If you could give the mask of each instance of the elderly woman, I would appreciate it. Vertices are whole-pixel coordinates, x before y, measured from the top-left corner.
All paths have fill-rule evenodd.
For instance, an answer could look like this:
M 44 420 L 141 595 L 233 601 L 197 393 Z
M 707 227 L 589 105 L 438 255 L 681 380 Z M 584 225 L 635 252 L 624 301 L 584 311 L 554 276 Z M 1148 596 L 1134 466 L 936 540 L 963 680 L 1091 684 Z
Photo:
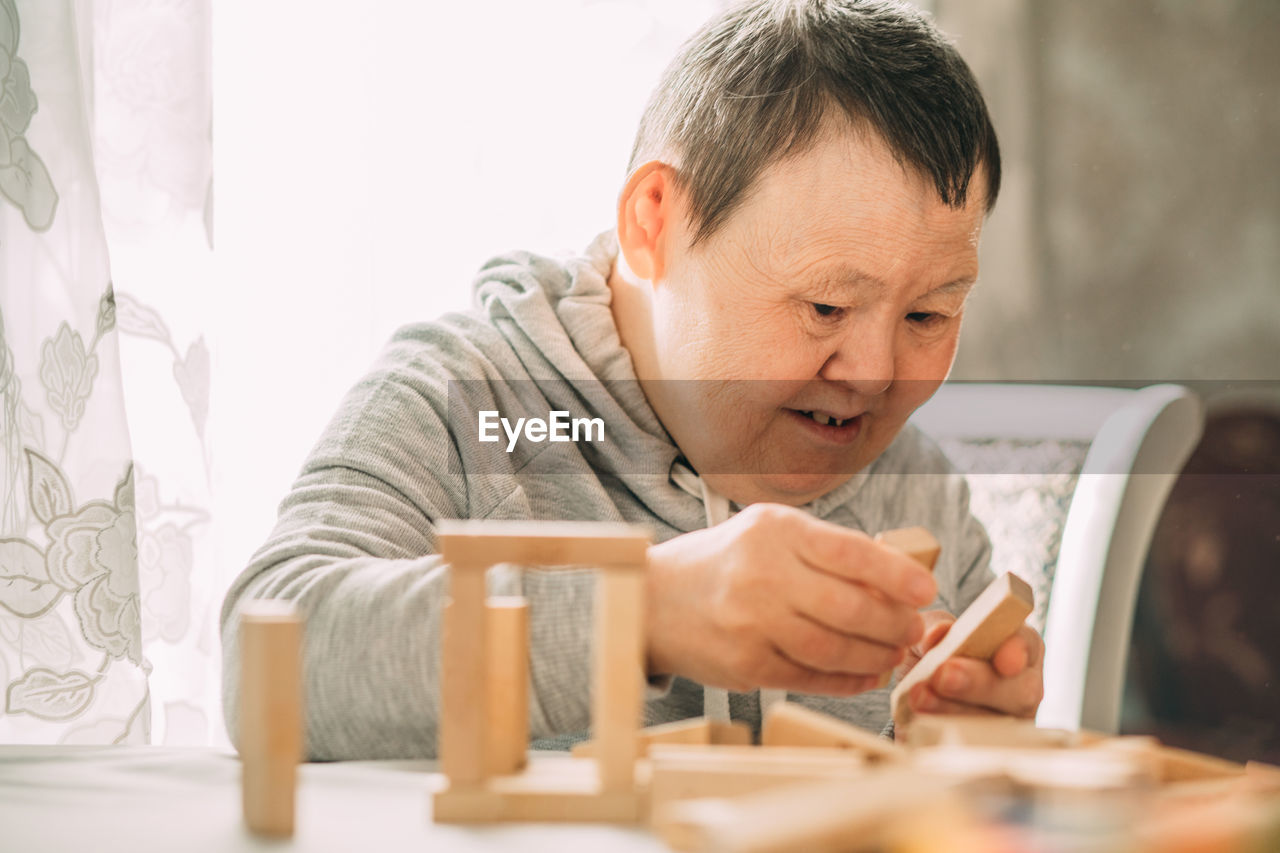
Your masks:
M 433 756 L 436 749 L 441 605 L 447 591 L 433 526 L 443 518 L 612 520 L 642 523 L 654 531 L 645 601 L 649 724 L 704 714 L 760 724 L 762 708 L 783 696 L 880 732 L 889 722 L 888 691 L 876 688 L 883 673 L 908 669 L 990 580 L 988 537 L 969 511 L 966 486 L 937 448 L 905 421 L 945 380 L 954 359 L 966 297 L 978 276 L 978 237 L 999 188 L 1000 153 L 983 99 L 967 66 L 933 25 L 908 5 L 868 0 L 755 0 L 721 13 L 690 40 L 666 72 L 643 115 L 614 227 L 578 257 L 560 260 L 516 252 L 488 262 L 474 284 L 475 310 L 400 330 L 373 371 L 350 392 L 283 503 L 275 531 L 228 593 L 223 612 L 226 712 L 235 737 L 237 605 L 258 597 L 292 598 L 308 616 L 305 662 L 308 752 L 316 759 Z M 589 724 L 590 574 L 496 572 L 490 585 L 531 600 L 531 729 L 535 738 L 579 732 Z M 1026 627 L 987 661 L 955 659 L 909 696 L 915 710 L 1033 715 L 1042 693 L 1042 641 Z M 934 575 L 870 537 L 883 529 L 924 525 L 942 542 L 942 556 Z

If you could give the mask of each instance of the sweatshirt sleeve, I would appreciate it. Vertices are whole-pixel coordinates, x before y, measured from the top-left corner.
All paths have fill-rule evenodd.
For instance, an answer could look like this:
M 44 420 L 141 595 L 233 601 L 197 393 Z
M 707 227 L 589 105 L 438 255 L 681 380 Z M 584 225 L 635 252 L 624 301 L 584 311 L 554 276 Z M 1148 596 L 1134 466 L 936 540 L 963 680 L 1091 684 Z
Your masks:
M 294 601 L 306 619 L 303 659 L 306 755 L 313 760 L 436 757 L 439 712 L 441 605 L 447 593 L 447 573 L 436 551 L 435 522 L 440 518 L 519 517 L 520 488 L 505 476 L 479 477 L 469 486 L 459 448 L 448 430 L 448 381 L 438 364 L 407 352 L 404 342 L 392 345 L 390 360 L 351 390 L 281 505 L 275 529 L 228 591 L 221 613 L 224 714 L 232 741 L 238 744 L 238 614 L 243 602 L 267 597 Z M 587 728 L 589 718 L 589 676 L 592 582 L 589 572 L 506 572 L 490 573 L 490 591 L 526 595 L 531 607 L 531 736 L 535 738 Z

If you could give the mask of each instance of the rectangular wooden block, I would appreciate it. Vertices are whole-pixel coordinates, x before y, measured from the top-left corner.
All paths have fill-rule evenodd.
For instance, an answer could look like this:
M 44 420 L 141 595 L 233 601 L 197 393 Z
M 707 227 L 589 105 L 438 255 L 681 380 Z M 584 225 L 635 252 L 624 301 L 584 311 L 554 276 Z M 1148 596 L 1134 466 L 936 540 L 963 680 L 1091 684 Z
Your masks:
M 650 531 L 644 526 L 620 523 L 584 522 L 452 520 L 437 521 L 437 535 L 441 556 L 456 572 L 458 565 L 485 568 L 500 563 L 542 566 L 582 566 L 604 569 L 636 569 L 644 566 L 651 537 Z
M 1020 788 L 1042 791 L 1111 792 L 1148 789 L 1156 783 L 1156 777 L 1151 765 L 1140 756 L 1114 751 L 1087 749 L 1052 749 L 1016 747 L 944 745 L 913 750 L 911 765 L 921 775 L 948 777 L 960 782 L 986 782 L 998 780 Z
M 499 792 L 483 788 L 440 791 L 434 797 L 433 814 L 435 821 L 446 823 L 549 822 L 592 822 L 629 824 L 638 823 L 642 817 L 644 798 L 637 792 L 606 792 L 600 791 L 578 792 L 539 791 Z
M 893 742 L 832 716 L 789 702 L 778 702 L 768 711 L 763 725 L 761 742 L 764 747 L 784 746 L 805 747 L 831 747 L 851 750 L 874 762 L 898 760 L 904 756 L 904 749 Z
M 950 782 L 920 777 L 904 770 L 882 770 L 855 780 L 833 779 L 773 788 L 728 799 L 711 798 L 682 800 L 668 804 L 654 814 L 653 826 L 663 840 L 675 849 L 685 851 L 720 851 L 724 853 L 777 853 L 797 851 L 808 853 L 834 853 L 867 848 L 872 849 L 883 832 L 896 824 L 939 807 L 949 795 Z
M 1256 761 L 1248 761 L 1245 766 L 1246 788 L 1253 793 L 1275 794 L 1280 792 L 1280 766 Z
M 780 773 L 856 769 L 868 766 L 865 756 L 854 751 L 837 747 L 770 747 L 723 745 L 655 744 L 650 749 L 649 761 L 651 769 L 659 767 L 702 768 L 730 768 L 743 773 Z
M 483 571 L 455 571 L 449 573 L 451 599 L 443 608 L 441 705 L 442 713 L 438 728 L 439 754 L 442 770 L 456 788 L 479 784 L 490 775 L 487 755 L 488 737 L 488 642 L 485 576 Z
M 987 659 L 1023 624 L 1034 608 L 1034 596 L 1028 584 L 1016 575 L 1005 573 L 992 582 L 957 620 L 940 643 L 928 652 L 906 675 L 891 694 L 891 707 L 896 728 L 902 732 L 909 726 L 912 715 L 906 698 L 913 687 L 929 680 L 942 664 L 952 657 L 959 656 Z
M 1002 715 L 955 715 L 917 714 L 900 742 L 911 747 L 925 747 L 943 745 L 1036 748 L 1063 748 L 1081 746 L 1093 739 L 1089 734 L 1061 729 L 1038 728 L 1033 720 L 1024 720 Z
M 883 531 L 875 537 L 876 541 L 894 548 L 911 557 L 927 568 L 932 571 L 940 554 L 940 546 L 935 537 L 924 527 L 912 527 Z M 888 686 L 892 679 L 893 672 L 884 672 L 877 683 L 875 689 L 882 689 Z
M 1162 745 L 1158 750 L 1164 782 L 1173 782 L 1211 778 L 1239 777 L 1246 772 L 1244 765 L 1233 761 L 1184 749 Z
M 876 541 L 894 548 L 911 557 L 931 571 L 933 570 L 940 554 L 941 547 L 937 540 L 925 527 L 912 527 L 884 531 L 875 536 Z
M 656 744 L 651 747 L 649 797 L 650 815 L 656 815 L 665 805 L 679 800 L 702 797 L 731 797 L 786 785 L 836 778 L 850 779 L 869 773 L 867 764 L 854 752 L 843 749 L 734 747 Z
M 1273 798 L 1238 795 L 1207 798 L 1198 802 L 1162 798 L 1136 823 L 1130 849 L 1167 853 L 1270 853 L 1280 849 L 1280 809 Z
M 749 745 L 751 741 L 751 730 L 747 724 L 739 721 L 722 722 L 700 717 L 643 728 L 638 734 L 638 757 L 646 757 L 650 747 L 656 744 L 685 744 L 700 745 L 723 744 Z M 574 746 L 571 751 L 574 757 L 590 757 L 595 755 L 594 741 L 585 741 Z
M 264 600 L 247 603 L 241 608 L 239 634 L 241 670 L 239 721 L 242 768 L 242 802 L 244 818 L 251 832 L 283 838 L 294 834 L 296 767 L 303 756 L 302 618 L 289 602 Z
M 645 577 L 641 572 L 629 573 L 605 573 L 598 578 L 596 591 L 592 703 L 592 735 L 599 767 L 602 790 L 615 792 L 633 790 L 636 760 L 639 754 L 637 735 L 641 725 L 644 685 L 643 661 Z
M 459 823 L 521 822 L 590 822 L 637 823 L 646 810 L 645 796 L 632 785 L 631 790 L 610 792 L 602 789 L 596 763 L 573 758 L 543 757 L 532 761 L 522 774 L 490 778 L 479 785 L 460 788 L 449 786 L 433 795 L 433 819 L 438 822 Z
M 1159 780 L 1164 783 L 1175 783 L 1245 776 L 1246 766 L 1236 762 L 1184 749 L 1163 745 L 1156 737 L 1137 735 L 1110 738 L 1096 745 L 1095 748 L 1127 751 L 1146 757 L 1156 769 Z
M 498 597 L 489 597 L 486 604 L 488 733 L 487 757 L 489 775 L 513 774 L 525 766 L 529 740 L 529 698 L 530 680 L 529 615 L 528 602 L 521 596 Z

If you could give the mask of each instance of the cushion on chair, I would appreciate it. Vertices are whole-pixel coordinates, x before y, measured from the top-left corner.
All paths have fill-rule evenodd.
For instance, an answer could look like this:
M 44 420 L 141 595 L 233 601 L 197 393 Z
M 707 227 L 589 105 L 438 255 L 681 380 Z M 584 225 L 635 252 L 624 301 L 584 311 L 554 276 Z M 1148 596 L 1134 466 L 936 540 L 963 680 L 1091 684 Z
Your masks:
M 993 545 L 992 568 L 997 574 L 1010 570 L 1029 583 L 1035 594 L 1035 608 L 1027 623 L 1043 634 L 1062 535 L 1073 495 L 1090 445 L 1087 441 L 1056 439 L 1002 439 L 942 438 L 937 443 L 968 480 L 971 491 L 971 511 L 984 524 Z

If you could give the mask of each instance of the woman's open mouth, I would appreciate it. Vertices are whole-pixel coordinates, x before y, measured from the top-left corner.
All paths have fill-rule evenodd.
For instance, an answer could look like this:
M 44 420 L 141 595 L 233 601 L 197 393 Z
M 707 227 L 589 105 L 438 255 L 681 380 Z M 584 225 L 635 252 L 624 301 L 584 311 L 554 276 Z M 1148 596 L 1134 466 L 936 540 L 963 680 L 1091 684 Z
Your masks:
M 787 413 L 801 428 L 822 441 L 835 444 L 847 444 L 855 441 L 861 431 L 863 414 L 842 417 L 837 414 L 818 410 L 806 410 L 784 409 Z

